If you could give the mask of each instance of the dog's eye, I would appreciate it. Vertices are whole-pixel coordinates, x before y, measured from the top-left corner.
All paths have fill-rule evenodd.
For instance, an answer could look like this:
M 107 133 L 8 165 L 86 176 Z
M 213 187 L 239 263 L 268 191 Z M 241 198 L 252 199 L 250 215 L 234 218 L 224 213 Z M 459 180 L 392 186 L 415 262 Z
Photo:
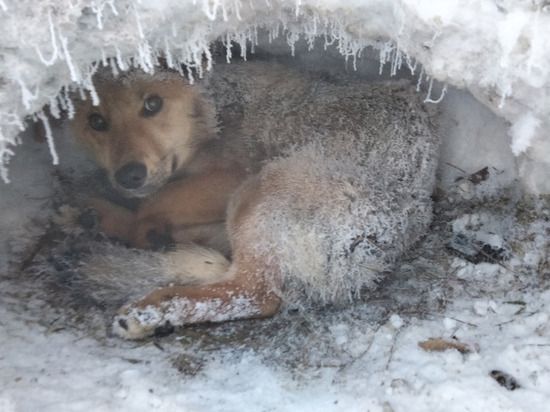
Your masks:
M 145 116 L 153 116 L 157 114 L 161 110 L 163 106 L 163 102 L 162 98 L 157 95 L 153 95 L 145 100 L 143 105 L 142 114 Z
M 97 131 L 98 131 L 102 132 L 107 130 L 108 128 L 108 124 L 106 119 L 102 116 L 96 113 L 95 114 L 91 114 L 88 118 L 88 123 L 91 128 Z

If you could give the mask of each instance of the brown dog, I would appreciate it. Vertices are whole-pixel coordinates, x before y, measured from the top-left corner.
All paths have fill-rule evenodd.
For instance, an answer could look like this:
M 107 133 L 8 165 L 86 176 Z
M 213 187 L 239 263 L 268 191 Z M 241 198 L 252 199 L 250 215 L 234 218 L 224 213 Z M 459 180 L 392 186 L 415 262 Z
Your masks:
M 99 199 L 92 202 L 100 217 L 101 228 L 107 235 L 124 239 L 137 248 L 152 248 L 168 239 L 180 245 L 176 251 L 161 253 L 175 282 L 123 307 L 114 322 L 115 332 L 129 339 L 148 337 L 160 326 L 267 316 L 274 314 L 283 302 L 292 305 L 348 301 L 376 283 L 402 253 L 423 234 L 431 218 L 430 198 L 437 159 L 437 140 L 432 131 L 430 120 L 411 87 L 401 82 L 368 84 L 345 77 L 329 78 L 295 71 L 264 62 L 218 66 L 208 79 L 194 86 L 175 73 L 163 72 L 151 75 L 136 71 L 116 77 L 100 73 L 93 82 L 101 103 L 96 107 L 88 100 L 79 102 L 72 126 L 77 140 L 93 154 L 100 166 L 106 169 L 113 186 L 128 196 L 144 198 L 137 213 Z M 222 257 L 231 250 L 231 263 Z

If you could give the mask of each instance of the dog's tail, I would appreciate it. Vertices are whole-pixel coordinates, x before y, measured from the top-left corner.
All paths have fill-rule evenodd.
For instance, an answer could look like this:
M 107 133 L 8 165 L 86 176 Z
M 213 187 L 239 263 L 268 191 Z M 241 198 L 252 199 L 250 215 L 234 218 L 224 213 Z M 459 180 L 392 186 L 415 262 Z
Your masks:
M 41 263 L 37 270 L 42 274 L 41 278 L 53 287 L 60 303 L 71 306 L 81 311 L 86 311 L 94 307 L 101 308 L 108 316 L 114 314 L 123 304 L 140 299 L 158 288 L 170 285 L 204 285 L 224 281 L 227 275 L 230 262 L 221 252 L 192 244 L 178 245 L 177 249 L 166 252 L 131 249 L 124 246 L 103 241 L 86 240 L 84 244 L 59 246 L 53 255 Z
M 96 284 L 95 289 L 100 290 L 106 287 L 113 287 L 125 292 L 128 298 L 140 298 L 157 288 L 172 284 L 177 285 L 204 285 L 222 281 L 230 264 L 229 260 L 218 251 L 193 244 L 179 245 L 177 249 L 166 252 L 148 251 L 132 249 L 128 249 L 122 246 L 98 244 L 99 250 L 95 250 L 90 256 L 82 261 L 79 269 L 82 274 L 82 278 Z
M 181 246 L 176 250 L 161 254 L 158 258 L 166 278 L 162 280 L 164 284 L 171 283 L 182 285 L 203 285 L 217 283 L 226 280 L 230 263 L 226 257 L 216 250 L 211 249 L 192 244 Z

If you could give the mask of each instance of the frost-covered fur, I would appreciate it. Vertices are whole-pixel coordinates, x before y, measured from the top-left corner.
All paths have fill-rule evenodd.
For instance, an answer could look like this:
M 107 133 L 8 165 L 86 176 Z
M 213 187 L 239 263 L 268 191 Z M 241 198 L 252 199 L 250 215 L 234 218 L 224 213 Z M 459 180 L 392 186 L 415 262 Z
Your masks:
M 220 257 L 214 271 L 203 275 L 204 259 L 189 258 L 190 250 L 185 247 L 179 252 L 143 252 L 143 265 L 162 271 L 161 279 L 188 286 L 164 288 L 122 308 L 114 324 L 114 331 L 127 338 L 141 338 L 152 334 L 158 326 L 271 315 L 281 301 L 293 307 L 306 307 L 312 304 L 341 303 L 358 296 L 364 290 L 373 288 L 381 277 L 391 270 L 392 265 L 425 231 L 431 219 L 431 201 L 438 145 L 429 117 L 413 88 L 405 82 L 365 83 L 345 76 L 327 77 L 289 70 L 267 62 L 217 66 L 208 80 L 193 88 L 201 108 L 198 116 L 208 116 L 204 106 L 211 103 L 218 120 L 219 134 L 201 132 L 201 139 L 212 140 L 214 149 L 199 149 L 192 156 L 209 160 L 183 162 L 174 173 L 182 183 L 187 179 L 186 168 L 199 174 L 218 157 L 220 163 L 237 162 L 244 172 L 241 183 L 233 190 L 227 206 L 227 231 L 234 258 L 230 264 Z M 152 79 L 163 82 L 184 82 L 173 75 L 160 75 Z M 127 85 L 148 80 L 142 74 L 126 76 Z M 121 278 L 132 276 L 119 266 L 112 269 Z M 210 124 L 196 116 L 188 121 Z M 193 245 L 191 253 L 205 253 Z M 163 271 L 182 273 L 172 277 Z M 76 121 L 84 122 L 77 112 Z
M 431 193 L 433 187 L 438 145 L 423 105 L 413 88 L 405 82 L 384 82 L 367 84 L 344 76 L 337 78 L 321 78 L 301 73 L 293 73 L 262 65 L 230 65 L 215 73 L 209 84 L 220 112 L 234 107 L 235 95 L 242 110 L 239 134 L 248 146 L 274 160 L 264 165 L 258 179 L 268 192 L 254 212 L 256 243 L 251 246 L 251 253 L 266 255 L 278 262 L 285 280 L 280 292 L 286 301 L 296 305 L 305 297 L 319 303 L 348 300 L 365 286 L 371 288 L 396 259 L 423 234 L 431 218 Z M 273 181 L 278 182 L 275 191 L 270 187 Z

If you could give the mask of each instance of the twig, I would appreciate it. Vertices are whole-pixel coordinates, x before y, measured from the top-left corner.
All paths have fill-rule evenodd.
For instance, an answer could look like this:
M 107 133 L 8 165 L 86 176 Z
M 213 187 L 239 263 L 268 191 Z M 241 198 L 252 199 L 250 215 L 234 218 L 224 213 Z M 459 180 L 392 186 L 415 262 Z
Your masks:
M 357 356 L 353 358 L 350 362 L 341 366 L 339 372 L 343 372 L 346 369 L 350 367 L 358 360 L 364 357 L 368 352 L 372 346 L 376 336 L 381 326 L 380 323 L 374 330 L 373 336 L 366 349 Z
M 399 329 L 394 336 L 392 343 L 392 346 L 391 346 L 389 355 L 388 360 L 386 364 L 386 370 L 390 369 L 389 368 L 389 364 L 391 363 L 395 349 L 395 345 L 397 338 L 401 331 L 401 329 Z
M 445 164 L 460 171 L 465 174 L 467 173 L 466 171 L 448 162 L 445 162 Z

